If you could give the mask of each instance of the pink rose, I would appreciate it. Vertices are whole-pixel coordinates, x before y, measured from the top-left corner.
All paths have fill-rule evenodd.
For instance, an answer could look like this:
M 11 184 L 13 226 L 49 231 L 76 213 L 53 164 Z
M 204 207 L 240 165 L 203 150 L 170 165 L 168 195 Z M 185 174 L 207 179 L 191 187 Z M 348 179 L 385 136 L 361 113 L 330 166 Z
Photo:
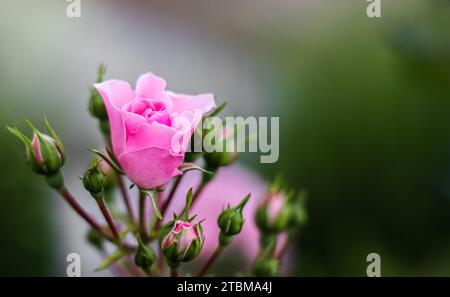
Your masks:
M 161 244 L 162 248 L 169 248 L 172 244 L 177 243 L 179 252 L 184 254 L 187 250 L 191 244 L 191 242 L 197 239 L 201 242 L 204 240 L 199 236 L 196 225 L 192 223 L 185 221 L 176 221 L 174 227 L 170 233 L 164 238 Z
M 105 104 L 108 114 L 110 125 L 113 150 L 121 166 L 131 181 L 143 189 L 152 189 L 164 184 L 173 177 L 182 173 L 178 168 L 183 161 L 187 146 L 194 130 L 200 122 L 203 115 L 216 106 L 212 94 L 203 94 L 194 96 L 178 94 L 166 90 L 166 81 L 150 72 L 140 76 L 136 84 L 136 91 L 127 82 L 118 80 L 109 80 L 95 85 Z

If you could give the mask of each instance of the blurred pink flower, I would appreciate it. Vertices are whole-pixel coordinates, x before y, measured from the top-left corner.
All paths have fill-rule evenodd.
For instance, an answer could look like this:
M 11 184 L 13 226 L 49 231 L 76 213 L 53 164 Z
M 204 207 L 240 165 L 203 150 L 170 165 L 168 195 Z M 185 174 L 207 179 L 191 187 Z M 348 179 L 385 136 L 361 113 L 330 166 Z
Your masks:
M 190 212 L 190 215 L 196 215 L 198 220 L 206 219 L 202 224 L 205 237 L 205 242 L 202 250 L 200 256 L 205 257 L 209 257 L 218 244 L 219 228 L 217 224 L 217 219 L 223 208 L 230 204 L 233 206 L 237 205 L 248 193 L 252 194 L 251 198 L 243 211 L 245 222 L 241 233 L 236 236 L 230 247 L 236 247 L 241 251 L 243 256 L 250 261 L 254 260 L 257 255 L 259 248 L 259 233 L 254 221 L 254 213 L 260 199 L 264 194 L 266 186 L 263 181 L 250 171 L 238 165 L 229 166 L 221 168 L 215 178 L 207 186 Z M 190 187 L 194 186 L 194 192 L 200 180 L 200 174 L 197 172 L 189 172 L 183 179 L 177 191 L 172 204 L 169 208 L 169 213 L 178 212 L 184 207 L 185 196 Z M 170 220 L 171 216 L 167 216 L 166 221 Z
M 117 80 L 109 80 L 95 85 L 105 104 L 108 114 L 110 125 L 113 150 L 120 164 L 131 181 L 140 187 L 146 189 L 152 189 L 165 183 L 175 176 L 182 173 L 177 169 L 183 160 L 186 149 L 192 134 L 201 119 L 203 114 L 211 110 L 215 105 L 212 93 L 194 96 L 177 94 L 166 90 L 166 81 L 150 72 L 140 76 L 136 84 L 136 90 L 133 90 L 128 82 Z
M 276 194 L 270 196 L 268 214 L 269 219 L 272 224 L 274 221 L 279 215 L 284 205 L 283 194 L 281 193 L 274 193 Z

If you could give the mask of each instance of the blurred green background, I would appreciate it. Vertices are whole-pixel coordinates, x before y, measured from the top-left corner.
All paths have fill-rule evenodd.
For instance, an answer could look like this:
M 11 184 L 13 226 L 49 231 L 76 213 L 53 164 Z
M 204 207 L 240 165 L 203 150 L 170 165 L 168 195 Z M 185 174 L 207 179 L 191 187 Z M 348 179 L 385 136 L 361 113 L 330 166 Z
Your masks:
M 194 93 L 208 90 L 229 103 L 228 114 L 280 117 L 280 158 L 277 164 L 258 164 L 258 156 L 248 154 L 243 160 L 268 179 L 281 171 L 292 185 L 308 189 L 309 223 L 299 238 L 296 275 L 365 275 L 367 253 L 376 252 L 382 256 L 382 275 L 450 275 L 450 3 L 444 0 L 424 1 L 414 0 L 382 1 L 382 17 L 378 19 L 366 17 L 367 2 L 360 0 L 332 1 L 188 1 L 82 1 L 82 18 L 72 20 L 65 15 L 66 1 L 24 1 L 2 0 L 0 14 L 0 126 L 15 124 L 22 128 L 21 117 L 28 116 L 36 120 L 45 112 L 59 130 L 71 158 L 66 166 L 68 179 L 76 180 L 88 158 L 83 147 L 101 142 L 86 111 L 89 85 L 94 82 L 96 65 L 102 61 L 109 65 L 108 76 L 134 81 L 138 74 L 150 70 L 167 78 L 170 88 Z M 61 243 L 68 235 L 62 236 L 61 216 L 56 197 L 44 187 L 40 178 L 33 175 L 23 163 L 21 145 L 2 128 L 0 132 L 1 152 L 0 275 L 58 275 L 64 270 L 62 253 L 68 246 Z

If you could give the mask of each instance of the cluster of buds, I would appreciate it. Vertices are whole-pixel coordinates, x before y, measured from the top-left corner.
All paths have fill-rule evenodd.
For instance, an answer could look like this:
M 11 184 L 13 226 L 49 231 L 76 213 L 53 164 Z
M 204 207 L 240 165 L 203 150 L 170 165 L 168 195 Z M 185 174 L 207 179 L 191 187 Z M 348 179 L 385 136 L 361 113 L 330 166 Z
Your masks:
M 253 271 L 256 276 L 274 276 L 278 273 L 279 263 L 275 253 L 278 236 L 282 233 L 294 234 L 298 229 L 306 223 L 307 217 L 304 207 L 304 203 L 306 196 L 305 192 L 296 193 L 292 191 L 287 192 L 282 189 L 281 182 L 279 178 L 268 190 L 256 211 L 255 218 L 256 223 L 260 231 L 260 241 L 261 251 L 253 266 Z
M 39 131 L 30 121 L 26 119 L 26 122 L 33 132 L 33 136 L 31 140 L 19 130 L 16 128 L 7 127 L 8 131 L 19 138 L 25 145 L 26 149 L 26 162 L 35 173 L 45 176 L 48 184 L 55 189 L 60 190 L 64 184 L 60 169 L 64 165 L 65 159 L 64 150 L 60 140 L 46 118 L 44 118 L 44 124 L 50 136 Z
M 204 234 L 201 226 L 201 222 L 194 222 L 195 216 L 189 218 L 189 209 L 192 202 L 192 189 L 190 189 L 186 197 L 186 204 L 184 209 L 180 215 L 175 215 L 173 220 L 164 225 L 160 233 L 159 240 L 162 252 L 169 266 L 173 269 L 177 269 L 182 262 L 188 262 L 196 258 L 202 249 L 204 241 Z

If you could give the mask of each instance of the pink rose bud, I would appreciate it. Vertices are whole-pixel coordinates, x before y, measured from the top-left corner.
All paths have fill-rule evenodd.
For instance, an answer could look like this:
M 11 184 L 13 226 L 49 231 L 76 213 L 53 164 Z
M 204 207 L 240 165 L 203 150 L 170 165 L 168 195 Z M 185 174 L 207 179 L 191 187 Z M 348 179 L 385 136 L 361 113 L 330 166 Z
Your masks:
M 187 262 L 192 260 L 200 253 L 204 240 L 202 229 L 200 223 L 192 223 L 188 221 L 176 220 L 168 223 L 163 229 L 160 241 L 162 251 L 167 260 L 169 265 L 173 268 L 175 268 L 182 262 Z
M 204 237 L 201 223 L 192 223 L 195 217 L 196 216 L 189 218 L 189 210 L 192 203 L 193 196 L 192 187 L 186 195 L 186 203 L 184 208 L 180 215 L 174 214 L 174 219 L 165 225 L 162 229 L 159 236 L 159 240 L 162 252 L 167 261 L 168 265 L 173 269 L 177 268 L 181 262 L 187 262 L 193 260 L 200 252 L 204 243 Z
M 261 203 L 256 212 L 256 221 L 257 225 L 263 232 L 270 233 L 279 233 L 285 230 L 289 227 L 289 224 L 291 212 L 291 208 L 288 203 L 288 199 L 287 195 L 283 192 L 279 191 L 274 191 L 270 190 L 265 196 Z
M 9 132 L 18 137 L 25 144 L 27 152 L 27 163 L 32 169 L 36 173 L 48 176 L 52 176 L 58 173 L 64 162 L 64 151 L 61 142 L 46 119 L 44 121 L 45 125 L 51 136 L 44 134 L 39 131 L 26 119 L 27 124 L 31 127 L 34 133 L 31 140 L 17 129 L 8 127 Z
M 206 112 L 215 107 L 213 96 L 209 94 L 205 94 L 193 96 L 174 93 L 166 90 L 166 81 L 150 72 L 139 77 L 135 90 L 126 82 L 118 80 L 110 80 L 94 85 L 102 98 L 107 111 L 110 124 L 112 147 L 119 163 L 130 180 L 142 189 L 153 189 L 166 183 L 173 177 L 182 174 L 178 168 L 183 161 L 188 144 L 192 134 Z

